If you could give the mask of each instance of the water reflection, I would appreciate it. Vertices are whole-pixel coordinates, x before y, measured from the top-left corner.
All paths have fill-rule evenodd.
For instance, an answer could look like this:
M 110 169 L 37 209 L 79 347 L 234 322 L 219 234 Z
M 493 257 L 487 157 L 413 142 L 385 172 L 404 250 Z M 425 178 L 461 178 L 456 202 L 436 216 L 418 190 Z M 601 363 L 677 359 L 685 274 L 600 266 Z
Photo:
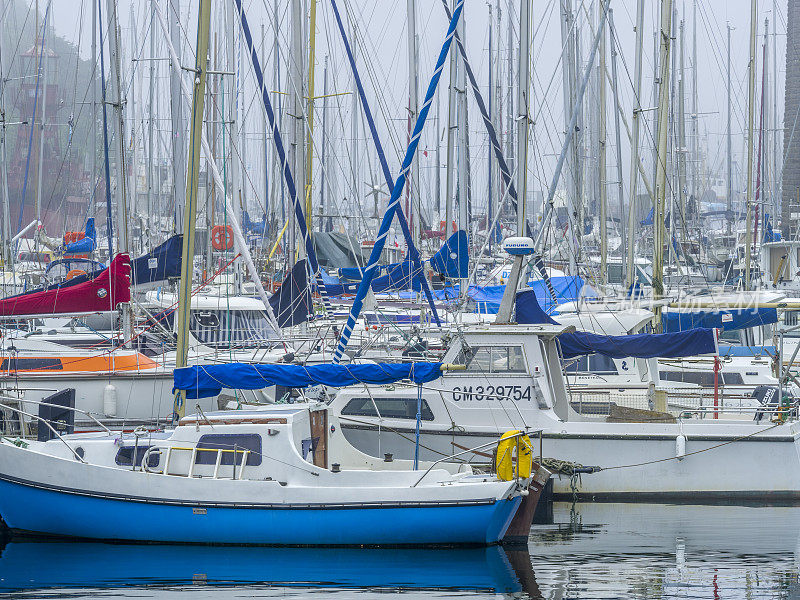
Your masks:
M 468 549 L 349 549 L 225 547 L 15 541 L 7 544 L 0 554 L 0 592 L 50 588 L 110 588 L 132 586 L 170 586 L 192 584 L 240 585 L 265 584 L 297 587 L 358 588 L 373 590 L 429 590 L 483 592 L 491 594 L 524 594 L 533 598 L 541 597 L 537 589 L 529 555 L 526 551 L 508 550 L 499 547 Z
M 577 598 L 780 598 L 800 598 L 797 570 L 800 563 L 800 508 L 607 504 L 555 504 L 552 524 L 534 526 L 525 552 L 496 547 L 485 549 L 337 549 L 167 546 L 50 542 L 11 542 L 0 550 L 0 591 L 19 598 L 44 597 L 96 598 L 102 596 L 170 599 L 174 596 L 209 599 L 275 596 L 352 598 L 355 592 L 364 600 L 384 598 L 387 592 L 404 591 L 404 598 L 505 598 L 561 600 Z
M 538 583 L 545 598 L 626 597 L 649 598 L 759 598 L 800 598 L 797 573 L 800 562 L 800 510 L 796 507 L 750 507 L 580 503 L 576 505 L 557 503 L 554 507 L 554 524 L 533 527 L 529 547 Z

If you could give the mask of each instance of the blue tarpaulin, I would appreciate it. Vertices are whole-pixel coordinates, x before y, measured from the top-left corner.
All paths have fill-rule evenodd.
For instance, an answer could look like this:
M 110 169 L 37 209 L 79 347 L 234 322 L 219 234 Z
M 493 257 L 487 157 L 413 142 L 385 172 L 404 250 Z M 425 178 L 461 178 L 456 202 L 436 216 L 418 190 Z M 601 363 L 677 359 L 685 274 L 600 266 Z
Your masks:
M 446 277 L 453 278 L 464 279 L 469 276 L 468 253 L 468 239 L 465 231 L 459 230 L 453 234 L 436 254 L 431 258 L 430 262 L 433 270 Z
M 314 385 L 324 385 L 332 387 L 342 387 L 360 383 L 382 385 L 408 379 L 418 384 L 430 382 L 440 377 L 442 363 L 417 362 L 413 363 L 386 363 L 349 365 L 343 364 L 322 364 L 309 366 L 274 364 L 255 364 L 235 363 L 219 365 L 204 365 L 175 369 L 173 394 L 178 390 L 185 390 L 188 399 L 211 397 L 219 395 L 223 388 L 249 390 L 260 389 L 276 384 L 291 388 L 303 388 Z
M 181 265 L 182 235 L 176 234 L 171 237 L 148 253 L 132 261 L 132 274 L 131 281 L 132 285 L 139 285 L 167 279 L 180 277 Z
M 257 235 L 264 235 L 268 231 L 266 214 L 259 223 L 251 220 L 248 211 L 244 210 L 242 214 L 243 228 L 246 233 Z
M 680 332 L 657 334 L 643 334 L 616 336 L 603 335 L 586 332 L 565 333 L 558 336 L 563 358 L 567 358 L 596 353 L 612 358 L 674 358 L 707 354 L 713 354 L 717 352 L 714 329 L 698 328 Z
M 94 218 L 91 217 L 87 219 L 85 229 L 85 236 L 84 238 L 65 245 L 63 255 L 74 254 L 87 254 L 93 252 L 96 247 L 96 235 L 95 222 Z
M 664 332 L 674 332 L 697 328 L 720 328 L 726 330 L 732 330 L 743 329 L 776 323 L 778 319 L 776 308 L 753 308 L 751 309 L 737 309 L 713 311 L 685 312 L 670 311 L 662 313 L 662 327 Z
M 414 273 L 412 261 L 404 261 L 404 262 L 387 265 L 384 274 L 379 277 L 374 277 L 371 284 L 371 287 L 374 293 L 380 293 L 385 291 L 411 289 L 418 291 L 422 289 L 420 279 L 420 273 Z

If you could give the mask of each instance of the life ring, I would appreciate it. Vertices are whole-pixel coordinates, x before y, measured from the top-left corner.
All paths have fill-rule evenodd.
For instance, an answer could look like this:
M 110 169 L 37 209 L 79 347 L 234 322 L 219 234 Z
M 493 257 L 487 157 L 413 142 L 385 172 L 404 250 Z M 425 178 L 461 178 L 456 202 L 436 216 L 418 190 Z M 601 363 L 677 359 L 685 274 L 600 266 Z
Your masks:
M 212 246 L 214 249 L 219 251 L 232 249 L 234 241 L 232 228 L 229 224 L 228 226 L 217 225 L 212 228 Z
M 69 271 L 68 272 L 66 276 L 67 281 L 79 276 L 86 275 L 86 271 L 79 269 L 73 269 Z
M 69 231 L 64 234 L 63 241 L 64 245 L 78 241 L 85 238 L 85 232 L 74 232 L 76 231 L 69 232 Z
M 504 433 L 497 447 L 497 452 L 495 458 L 495 470 L 499 479 L 503 481 L 510 481 L 516 477 L 525 479 L 531 477 L 533 460 L 532 445 L 529 437 L 518 430 L 512 430 Z M 516 467 L 517 473 L 513 473 Z

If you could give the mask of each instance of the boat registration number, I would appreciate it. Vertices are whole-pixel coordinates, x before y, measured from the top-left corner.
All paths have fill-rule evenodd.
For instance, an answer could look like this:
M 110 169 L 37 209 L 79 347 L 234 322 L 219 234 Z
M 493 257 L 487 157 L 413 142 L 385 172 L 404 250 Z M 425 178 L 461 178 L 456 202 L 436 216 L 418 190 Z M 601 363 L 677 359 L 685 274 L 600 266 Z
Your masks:
M 489 385 L 485 386 L 481 385 L 475 386 L 458 386 L 454 387 L 452 396 L 454 401 L 498 401 L 503 400 L 526 401 L 530 401 L 532 397 L 532 393 L 531 386 L 509 385 Z

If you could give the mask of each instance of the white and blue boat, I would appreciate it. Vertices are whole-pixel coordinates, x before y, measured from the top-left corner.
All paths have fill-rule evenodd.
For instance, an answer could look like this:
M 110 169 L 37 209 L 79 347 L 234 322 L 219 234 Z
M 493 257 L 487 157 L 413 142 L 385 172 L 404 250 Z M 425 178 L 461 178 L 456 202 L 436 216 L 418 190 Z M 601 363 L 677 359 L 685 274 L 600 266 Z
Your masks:
M 325 404 L 313 403 L 275 405 L 259 410 L 224 411 L 186 416 L 172 430 L 126 434 L 106 432 L 57 436 L 46 442 L 1 439 L 0 444 L 0 515 L 12 532 L 88 539 L 171 543 L 350 546 L 485 545 L 501 541 L 531 483 L 530 477 L 503 480 L 492 474 L 476 474 L 468 463 L 434 463 L 415 470 L 412 462 L 375 458 L 360 453 L 345 440 L 337 418 L 329 414 Z M 441 375 L 441 364 L 359 365 L 374 369 L 376 377 L 426 379 Z M 327 374 L 346 380 L 340 371 L 354 368 L 328 364 Z M 245 370 L 256 370 L 254 365 L 230 365 Z

